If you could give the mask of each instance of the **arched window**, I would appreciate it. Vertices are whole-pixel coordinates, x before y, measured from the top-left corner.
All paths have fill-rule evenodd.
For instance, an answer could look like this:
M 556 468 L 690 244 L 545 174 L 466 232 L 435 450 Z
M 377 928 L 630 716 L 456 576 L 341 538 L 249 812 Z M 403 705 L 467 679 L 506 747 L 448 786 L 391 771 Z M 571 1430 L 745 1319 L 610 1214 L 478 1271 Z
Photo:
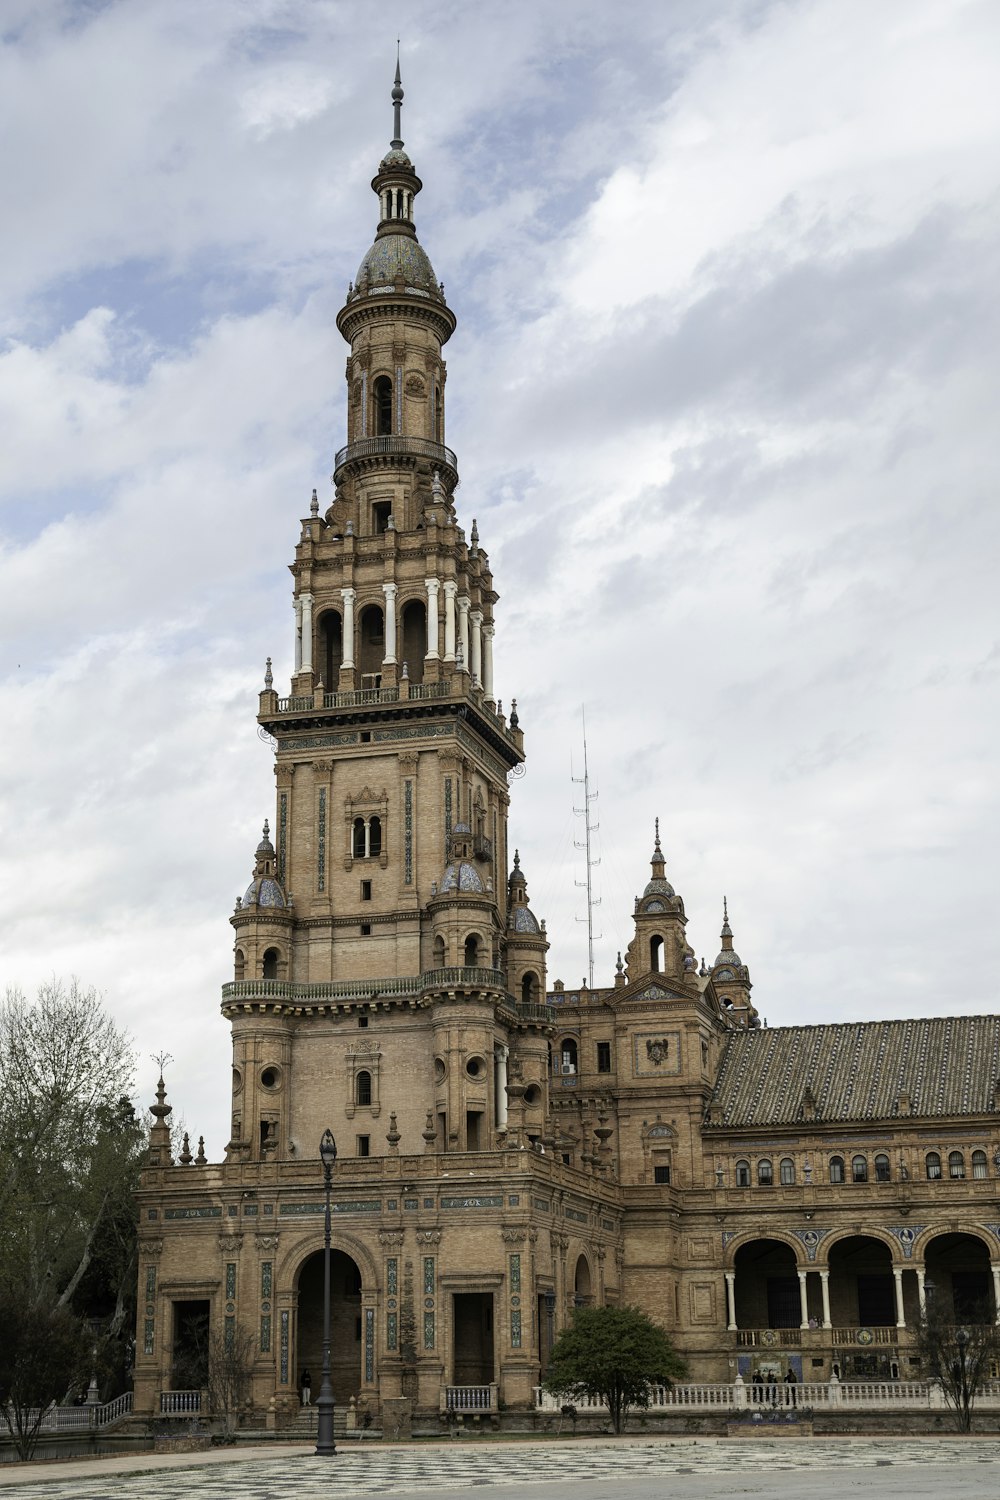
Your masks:
M 650 971 L 655 972 L 663 972 L 664 958 L 664 943 L 661 936 L 656 935 L 650 938 Z
M 522 1003 L 526 1005 L 536 1003 L 538 996 L 538 978 L 533 972 L 529 971 L 522 977 L 521 994 Z
M 374 412 L 374 425 L 376 435 L 392 435 L 392 383 L 388 376 L 382 375 L 377 377 L 373 384 Z
M 401 613 L 401 659 L 406 665 L 408 678 L 411 684 L 421 685 L 423 681 L 425 659 L 427 651 L 427 620 L 426 605 L 423 600 L 411 599 L 403 607 Z
M 767 1159 L 760 1159 L 757 1164 L 757 1177 L 758 1185 L 765 1186 L 769 1186 L 773 1185 L 773 1171 L 772 1162 Z
M 567 1075 L 576 1074 L 578 1061 L 577 1044 L 573 1038 L 564 1038 L 560 1044 L 559 1053 L 561 1073 Z
M 366 826 L 364 818 L 358 817 L 353 820 L 352 852 L 354 857 L 361 859 L 366 857 Z
M 795 1166 L 794 1161 L 790 1158 L 785 1158 L 781 1160 L 779 1169 L 780 1177 L 780 1183 L 783 1185 L 793 1185 L 795 1182 Z
M 382 837 L 381 822 L 379 816 L 372 816 L 369 821 L 369 836 L 368 851 L 370 856 L 376 856 L 381 853 L 382 843 Z
M 845 1179 L 844 1170 L 844 1161 L 842 1157 L 838 1156 L 834 1156 L 830 1158 L 829 1169 L 829 1181 L 834 1184 L 839 1184 L 843 1183 Z
M 736 1162 L 735 1173 L 735 1183 L 738 1188 L 749 1188 L 751 1179 L 749 1162 L 745 1160 L 740 1160 Z
M 266 980 L 276 980 L 278 976 L 278 963 L 279 957 L 278 950 L 270 948 L 263 954 L 262 977 Z
M 975 1150 L 972 1155 L 972 1175 L 974 1179 L 985 1179 L 988 1175 L 988 1170 L 987 1157 L 985 1152 L 981 1150 Z
M 357 1073 L 355 1081 L 355 1103 L 360 1106 L 370 1106 L 372 1102 L 372 1074 L 366 1070 L 362 1070 Z
M 446 949 L 444 937 L 439 935 L 435 937 L 433 945 L 433 962 L 435 968 L 441 968 L 445 967 L 446 961 Z
M 949 1154 L 948 1161 L 949 1177 L 954 1180 L 960 1180 L 965 1178 L 965 1165 L 963 1152 L 958 1151 L 954 1151 Z
M 479 957 L 479 946 L 478 939 L 475 933 L 472 933 L 467 936 L 464 946 L 464 963 L 466 967 L 474 967 L 478 965 Z
M 875 1169 L 875 1178 L 876 1182 L 889 1182 L 891 1179 L 891 1172 L 889 1158 L 885 1153 L 876 1154 L 874 1165 Z
M 339 683 L 339 673 L 343 658 L 343 645 L 342 622 L 340 615 L 331 609 L 321 615 L 319 626 L 319 649 L 317 655 L 317 664 L 325 687 L 331 691 L 336 691 Z
M 936 1152 L 928 1152 L 925 1158 L 926 1176 L 929 1180 L 938 1180 L 942 1177 L 940 1155 Z
M 361 687 L 371 689 L 380 686 L 381 670 L 385 652 L 384 623 L 383 610 L 379 605 L 369 604 L 362 609 L 359 620 L 359 651 L 358 664 L 361 675 Z
M 235 951 L 235 979 L 238 981 L 243 980 L 245 976 L 245 955 L 242 949 L 237 948 Z
M 860 1155 L 855 1155 L 852 1159 L 852 1180 L 856 1183 L 863 1183 L 868 1181 L 868 1168 L 867 1157 Z

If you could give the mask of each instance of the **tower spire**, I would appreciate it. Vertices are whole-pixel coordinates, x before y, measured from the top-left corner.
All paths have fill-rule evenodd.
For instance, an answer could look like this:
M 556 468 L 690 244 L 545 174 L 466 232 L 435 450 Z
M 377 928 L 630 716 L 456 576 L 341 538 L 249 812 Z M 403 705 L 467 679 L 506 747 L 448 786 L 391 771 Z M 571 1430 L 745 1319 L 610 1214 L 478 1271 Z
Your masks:
M 403 146 L 403 141 L 401 137 L 401 110 L 404 93 L 401 84 L 399 49 L 399 41 L 397 37 L 397 61 L 392 96 L 394 115 L 394 136 L 390 143 L 391 149 L 400 150 Z

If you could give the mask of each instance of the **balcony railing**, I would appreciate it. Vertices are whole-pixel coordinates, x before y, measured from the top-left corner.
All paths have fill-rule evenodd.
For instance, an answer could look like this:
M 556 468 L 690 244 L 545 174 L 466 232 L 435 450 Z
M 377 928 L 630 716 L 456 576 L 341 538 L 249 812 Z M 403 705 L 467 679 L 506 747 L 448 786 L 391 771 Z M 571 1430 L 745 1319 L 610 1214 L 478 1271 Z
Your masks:
M 710 1407 L 740 1411 L 770 1407 L 820 1408 L 845 1407 L 939 1409 L 945 1405 L 941 1386 L 935 1381 L 890 1380 L 809 1382 L 787 1385 L 782 1381 L 771 1386 L 747 1384 L 740 1378 L 732 1383 L 692 1383 L 649 1387 L 649 1413 L 680 1408 Z M 1000 1409 L 1000 1379 L 984 1382 L 976 1398 L 977 1408 Z M 535 1405 L 538 1411 L 555 1414 L 560 1412 L 564 1399 L 534 1387 Z M 572 1400 L 577 1412 L 604 1414 L 608 1409 L 597 1399 L 582 1397 Z
M 159 1415 L 167 1417 L 182 1417 L 201 1413 L 203 1392 L 199 1390 L 179 1390 L 160 1392 Z
M 446 466 L 457 472 L 457 459 L 453 449 L 429 439 L 405 435 L 383 435 L 360 439 L 341 448 L 335 456 L 335 470 L 339 470 L 345 463 L 372 458 L 413 456 L 426 458 L 440 466 Z
M 497 1399 L 498 1387 L 494 1384 L 464 1386 L 446 1386 L 441 1389 L 441 1410 L 458 1414 L 477 1414 L 497 1411 Z

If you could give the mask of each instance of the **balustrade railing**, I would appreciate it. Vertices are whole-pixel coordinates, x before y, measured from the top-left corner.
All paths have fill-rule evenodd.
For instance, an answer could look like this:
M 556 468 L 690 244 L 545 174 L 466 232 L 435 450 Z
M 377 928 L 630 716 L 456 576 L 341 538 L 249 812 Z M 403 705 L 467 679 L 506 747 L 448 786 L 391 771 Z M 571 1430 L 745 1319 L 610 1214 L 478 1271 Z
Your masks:
M 161 1391 L 159 1410 L 161 1416 L 184 1416 L 200 1414 L 202 1408 L 202 1390 L 197 1390 Z
M 89 1405 L 50 1405 L 41 1417 L 38 1430 L 43 1433 L 83 1431 L 106 1427 L 131 1415 L 133 1398 L 132 1392 L 127 1392 L 106 1403 Z M 33 1425 L 38 1418 L 38 1407 L 26 1413 L 27 1426 Z M 6 1428 L 0 1425 L 0 1434 L 6 1435 Z
M 945 1403 L 940 1385 L 933 1381 L 905 1380 L 859 1380 L 793 1383 L 746 1383 L 741 1379 L 731 1383 L 689 1383 L 650 1387 L 648 1411 L 663 1411 L 680 1408 L 712 1408 L 736 1411 L 775 1408 L 789 1408 L 884 1407 L 922 1409 L 941 1409 Z M 976 1397 L 977 1407 L 993 1410 L 1000 1408 L 1000 1379 L 984 1382 Z M 541 1412 L 558 1413 L 571 1398 L 554 1396 L 535 1386 L 535 1408 Z M 607 1408 L 599 1399 L 581 1397 L 571 1399 L 578 1413 L 606 1414 Z
M 496 1411 L 496 1398 L 497 1386 L 489 1384 L 465 1386 L 444 1386 L 442 1396 L 442 1405 L 444 1410 L 457 1413 L 477 1413 Z
M 506 977 L 501 970 L 482 966 L 451 966 L 423 972 L 422 975 L 307 983 L 259 979 L 229 981 L 221 987 L 224 1001 L 291 1001 L 301 1005 L 316 1002 L 349 1000 L 364 1001 L 396 996 L 411 996 L 428 989 L 462 986 L 503 990 L 505 1003 L 518 1015 L 526 1019 L 551 1022 L 555 1014 L 548 1005 L 520 1003 L 506 993 Z
M 457 459 L 453 450 L 432 440 L 409 435 L 381 435 L 357 440 L 337 451 L 334 463 L 335 471 L 347 462 L 376 457 L 416 455 L 434 460 L 457 471 Z

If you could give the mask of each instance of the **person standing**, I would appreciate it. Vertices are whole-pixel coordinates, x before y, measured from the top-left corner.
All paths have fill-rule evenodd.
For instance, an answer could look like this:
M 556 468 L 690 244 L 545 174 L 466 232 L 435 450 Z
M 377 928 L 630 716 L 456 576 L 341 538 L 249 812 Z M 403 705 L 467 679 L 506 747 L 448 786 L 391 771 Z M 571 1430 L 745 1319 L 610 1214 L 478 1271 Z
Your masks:
M 301 1395 L 302 1405 L 307 1407 L 311 1405 L 311 1384 L 312 1384 L 310 1372 L 307 1369 L 302 1371 L 301 1384 Z
M 794 1408 L 797 1404 L 797 1378 L 794 1370 L 790 1366 L 783 1380 L 787 1388 L 786 1401 Z

